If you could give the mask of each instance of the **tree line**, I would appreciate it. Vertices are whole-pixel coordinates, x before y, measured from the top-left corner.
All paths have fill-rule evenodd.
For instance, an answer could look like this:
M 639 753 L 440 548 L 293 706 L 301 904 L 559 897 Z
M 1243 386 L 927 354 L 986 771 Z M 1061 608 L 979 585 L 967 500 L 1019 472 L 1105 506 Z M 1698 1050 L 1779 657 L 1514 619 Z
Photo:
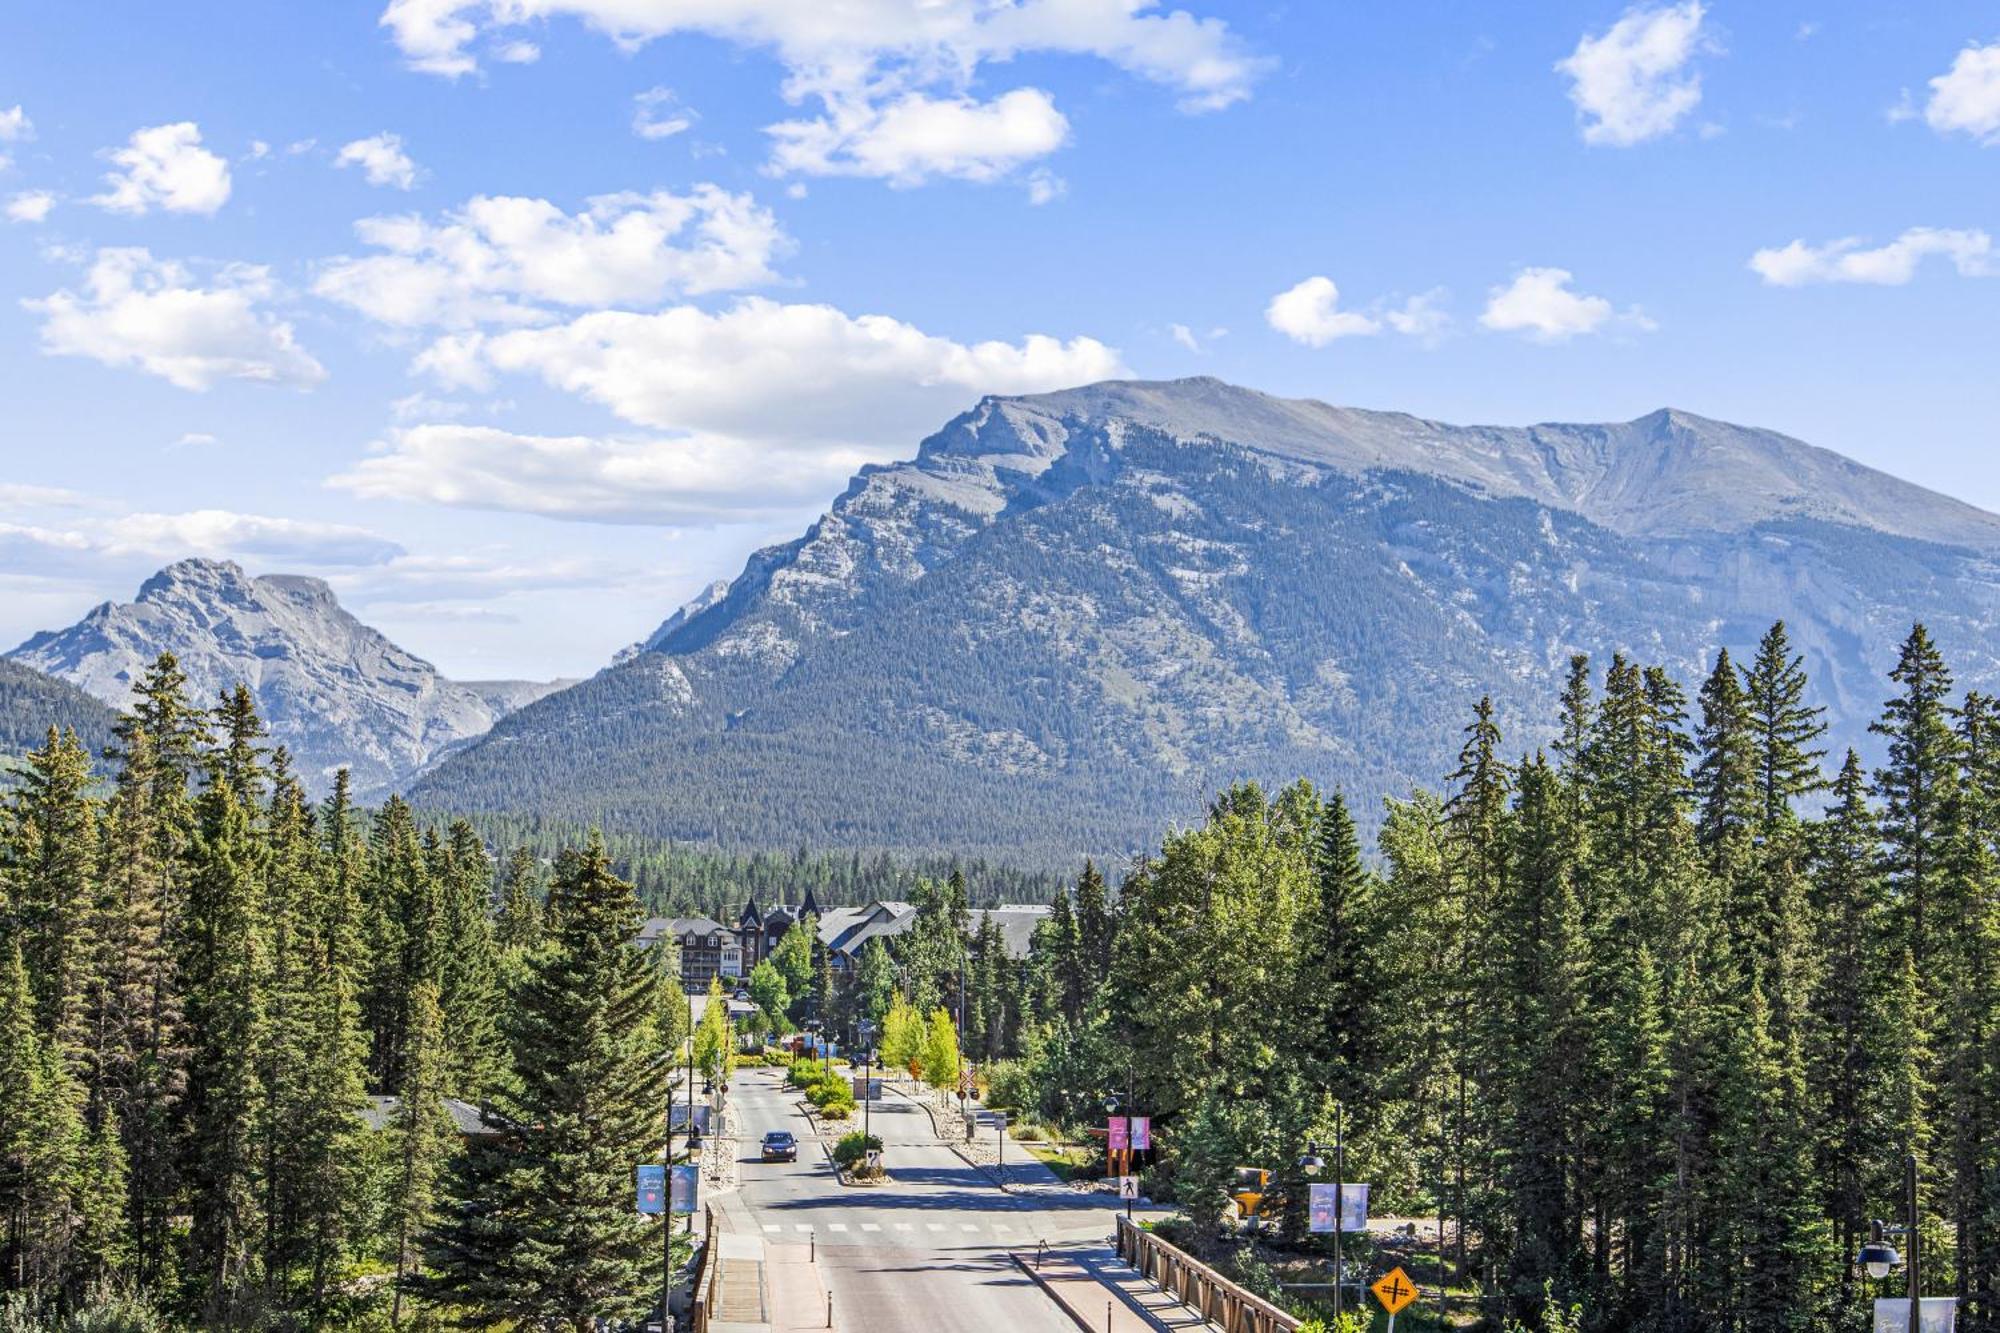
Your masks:
M 1959 1296 L 1961 1329 L 2000 1329 L 2000 701 L 1954 690 L 1949 669 L 1921 624 L 1903 641 L 1878 722 L 1884 761 L 1871 771 L 1853 751 L 1829 757 L 1803 665 L 1779 623 L 1743 665 L 1722 651 L 1692 697 L 1664 671 L 1618 655 L 1599 673 L 1580 655 L 1571 661 L 1551 748 L 1512 755 L 1482 699 L 1443 789 L 1388 802 L 1373 864 L 1340 793 L 1237 786 L 1132 868 L 1111 900 L 1094 870 L 1062 897 L 1015 982 L 1025 1015 L 988 1068 L 1002 1096 L 1064 1126 L 1097 1123 L 1107 1095 L 1159 1126 L 1154 1188 L 1179 1200 L 1201 1236 L 1223 1229 L 1233 1166 L 1271 1167 L 1290 1206 L 1282 1229 L 1298 1237 L 1307 1145 L 1331 1143 L 1339 1104 L 1350 1178 L 1373 1181 L 1378 1209 L 1439 1217 L 1446 1258 L 1492 1324 L 1583 1308 L 1585 1328 L 1675 1331 L 1863 1328 L 1874 1287 L 1851 1263 L 1872 1219 L 1902 1217 L 1904 1155 L 1917 1156 L 1926 1294 Z
M 50 1327 L 105 1316 L 130 1327 L 298 1328 L 399 1323 L 416 1311 L 462 1323 L 589 1327 L 592 1317 L 637 1314 L 660 1285 L 658 1230 L 632 1211 L 632 1168 L 662 1151 L 667 1082 L 687 1021 L 672 948 L 634 949 L 639 904 L 595 839 L 544 861 L 522 849 L 498 866 L 468 824 L 427 828 L 395 797 L 368 815 L 354 808 L 344 772 L 326 802 L 309 803 L 283 749 L 267 751 L 251 695 L 241 686 L 197 708 L 171 655 L 145 673 L 114 733 L 109 785 L 92 781 L 92 756 L 72 732 L 52 730 L 27 760 L 0 824 L 0 1285 L 8 1327 Z

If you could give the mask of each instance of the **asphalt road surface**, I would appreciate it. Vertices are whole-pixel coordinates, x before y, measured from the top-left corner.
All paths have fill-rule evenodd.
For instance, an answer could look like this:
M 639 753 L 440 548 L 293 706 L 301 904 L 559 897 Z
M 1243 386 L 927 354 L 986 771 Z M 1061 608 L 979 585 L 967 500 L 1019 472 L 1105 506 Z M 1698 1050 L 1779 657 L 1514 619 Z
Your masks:
M 918 1105 L 892 1094 L 876 1101 L 872 1130 L 884 1142 L 890 1183 L 869 1187 L 841 1185 L 797 1107 L 797 1093 L 782 1086 L 780 1070 L 752 1069 L 734 1075 L 730 1094 L 736 1101 L 742 1211 L 768 1241 L 795 1244 L 813 1240 L 823 1280 L 835 1303 L 835 1328 L 873 1333 L 1075 1333 L 1075 1325 L 1010 1260 L 1009 1251 L 1033 1251 L 1038 1241 L 1101 1241 L 1113 1231 L 1112 1212 L 1105 1197 L 1080 1194 L 1057 1184 L 1004 1193 L 937 1139 L 929 1118 Z M 758 1142 L 767 1129 L 789 1129 L 800 1137 L 799 1162 L 766 1164 L 758 1160 Z

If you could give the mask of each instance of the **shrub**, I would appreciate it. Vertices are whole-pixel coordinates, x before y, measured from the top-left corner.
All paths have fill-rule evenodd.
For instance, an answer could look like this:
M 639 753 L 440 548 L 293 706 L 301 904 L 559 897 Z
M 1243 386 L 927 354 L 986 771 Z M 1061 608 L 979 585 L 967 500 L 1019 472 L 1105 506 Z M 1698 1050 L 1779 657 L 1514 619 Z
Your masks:
M 865 1134 L 857 1130 L 844 1135 L 836 1144 L 832 1153 L 835 1164 L 846 1169 L 851 1169 L 864 1160 L 867 1150 L 881 1150 L 883 1144 L 879 1137 Z
M 851 1088 L 844 1082 L 829 1079 L 818 1084 L 807 1093 L 808 1100 L 821 1112 L 838 1118 L 852 1112 L 856 1104 Z
M 1017 1060 L 1003 1060 L 989 1064 L 985 1071 L 987 1086 L 986 1102 L 991 1107 L 1021 1110 L 1035 1107 L 1037 1099 L 1028 1067 L 1024 1062 Z
M 789 1083 L 798 1088 L 809 1091 L 827 1079 L 830 1072 L 824 1063 L 815 1059 L 803 1058 L 794 1061 L 790 1066 L 787 1078 Z

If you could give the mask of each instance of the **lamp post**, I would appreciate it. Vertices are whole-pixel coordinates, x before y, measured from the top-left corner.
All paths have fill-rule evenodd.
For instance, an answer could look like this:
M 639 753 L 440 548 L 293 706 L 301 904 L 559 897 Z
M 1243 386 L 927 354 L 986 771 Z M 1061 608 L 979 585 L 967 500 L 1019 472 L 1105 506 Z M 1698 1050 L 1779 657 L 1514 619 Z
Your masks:
M 1334 1323 L 1340 1322 L 1340 1307 L 1343 1298 L 1339 1283 L 1346 1275 L 1340 1251 L 1340 1213 L 1348 1187 L 1348 1147 L 1342 1123 L 1342 1106 L 1337 1100 L 1334 1104 Z M 1306 1143 L 1306 1154 L 1298 1160 L 1298 1172 L 1309 1179 L 1326 1170 L 1326 1159 L 1320 1156 L 1319 1143 Z
M 1871 1222 L 1869 1240 L 1860 1246 L 1854 1262 L 1869 1278 L 1880 1281 L 1899 1265 L 1905 1268 L 1909 1306 L 1907 1327 L 1910 1333 L 1921 1333 L 1921 1269 L 1918 1198 L 1919 1181 L 1917 1157 L 1912 1153 L 1906 1155 L 1904 1164 L 1905 1188 L 1905 1220 L 1903 1228 L 1907 1255 L 1900 1255 L 1885 1239 L 1885 1226 L 1880 1220 Z
M 686 1148 L 689 1164 L 698 1168 L 698 1157 L 701 1147 L 701 1137 L 696 1118 L 694 1074 L 695 1066 L 695 1025 L 692 993 L 688 995 L 689 1015 L 689 1027 L 686 1077 L 688 1120 Z M 693 1214 L 691 1210 L 688 1215 L 687 1231 L 691 1237 L 693 1224 Z

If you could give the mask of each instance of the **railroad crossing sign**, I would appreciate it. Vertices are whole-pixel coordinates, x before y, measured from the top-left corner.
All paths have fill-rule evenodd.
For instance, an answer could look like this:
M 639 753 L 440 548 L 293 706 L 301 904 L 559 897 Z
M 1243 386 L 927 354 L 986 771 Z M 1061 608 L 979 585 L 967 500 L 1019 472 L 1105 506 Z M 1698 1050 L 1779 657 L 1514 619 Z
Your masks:
M 1371 1290 L 1392 1318 L 1416 1299 L 1419 1293 L 1417 1288 L 1399 1265 L 1371 1284 Z

